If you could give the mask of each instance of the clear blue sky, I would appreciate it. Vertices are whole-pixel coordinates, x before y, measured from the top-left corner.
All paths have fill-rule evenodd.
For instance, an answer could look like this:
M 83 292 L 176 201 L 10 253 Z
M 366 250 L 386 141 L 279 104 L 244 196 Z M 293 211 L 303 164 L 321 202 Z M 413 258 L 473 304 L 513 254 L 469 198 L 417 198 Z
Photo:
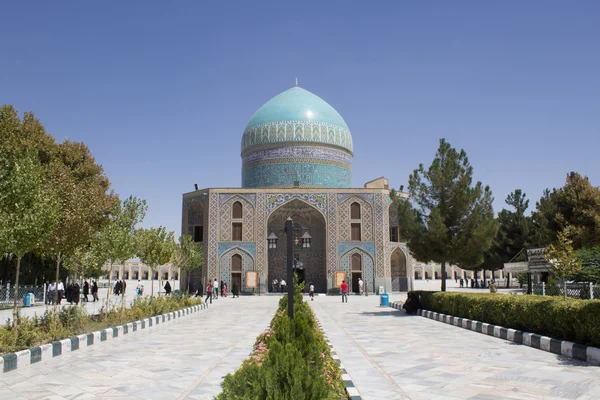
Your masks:
M 117 194 L 146 198 L 150 207 L 144 226 L 164 225 L 180 234 L 182 192 L 192 191 L 194 182 L 201 187 L 239 187 L 241 182 L 240 138 L 247 121 L 264 102 L 293 85 L 297 75 L 301 86 L 321 96 L 341 113 L 352 131 L 354 142 L 353 186 L 360 187 L 367 181 L 385 174 L 392 186 L 406 185 L 409 173 L 421 163 L 430 164 L 441 136 L 468 153 L 476 178 L 491 187 L 495 196 L 495 212 L 500 210 L 508 193 L 521 187 L 535 204 L 545 188 L 560 187 L 571 169 L 589 176 L 593 184 L 600 185 L 600 1 L 488 1 L 290 2 L 110 1 L 13 1 L 2 4 L 0 67 L 0 104 L 14 104 L 19 111 L 33 111 L 53 136 L 85 142 L 106 171 Z

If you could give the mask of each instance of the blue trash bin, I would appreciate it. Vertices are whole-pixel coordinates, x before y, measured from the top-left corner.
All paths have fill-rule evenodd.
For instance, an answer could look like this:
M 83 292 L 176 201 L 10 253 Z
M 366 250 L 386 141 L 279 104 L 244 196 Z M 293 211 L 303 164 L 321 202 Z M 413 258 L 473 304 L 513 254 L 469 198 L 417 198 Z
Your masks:
M 25 308 L 26 307 L 31 307 L 31 296 L 30 298 L 29 293 L 26 293 L 23 300 Z
M 389 306 L 389 295 L 386 293 L 384 293 L 380 295 L 380 305 L 385 307 Z

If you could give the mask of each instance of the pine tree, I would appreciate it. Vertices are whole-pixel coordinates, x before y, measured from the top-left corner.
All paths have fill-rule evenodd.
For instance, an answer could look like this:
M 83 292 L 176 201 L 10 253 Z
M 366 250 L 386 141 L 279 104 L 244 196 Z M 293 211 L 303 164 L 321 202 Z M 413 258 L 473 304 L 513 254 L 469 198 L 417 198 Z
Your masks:
M 442 279 L 441 290 L 446 291 L 446 264 L 453 264 L 465 269 L 474 269 L 482 263 L 484 252 L 489 248 L 497 230 L 492 208 L 493 197 L 490 189 L 479 182 L 472 184 L 472 174 L 473 170 L 463 149 L 459 152 L 442 138 L 439 147 L 431 166 L 426 170 L 422 163 L 409 178 L 409 187 L 410 201 L 397 197 L 393 199 L 397 205 L 401 232 L 407 239 L 407 244 L 414 257 L 420 262 L 436 262 L 441 264 Z

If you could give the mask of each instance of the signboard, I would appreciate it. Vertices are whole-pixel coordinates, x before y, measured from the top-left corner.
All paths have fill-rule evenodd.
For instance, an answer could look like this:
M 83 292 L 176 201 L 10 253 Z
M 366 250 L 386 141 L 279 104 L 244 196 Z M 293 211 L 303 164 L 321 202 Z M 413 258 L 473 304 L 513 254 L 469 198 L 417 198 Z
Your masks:
M 536 248 L 528 249 L 526 250 L 527 256 L 528 261 L 530 266 L 535 265 L 544 265 L 548 264 L 547 259 L 546 261 L 545 254 L 546 249 L 547 248 L 544 247 L 540 248 Z
M 247 271 L 246 274 L 246 288 L 251 289 L 257 288 L 258 277 L 258 273 L 255 271 Z
M 529 268 L 528 262 L 515 262 L 511 263 L 505 263 L 504 266 L 504 272 L 509 273 L 515 273 L 528 272 L 528 266 Z
M 335 285 L 336 287 L 340 287 L 343 281 L 346 280 L 346 272 L 342 271 L 336 271 L 335 276 Z

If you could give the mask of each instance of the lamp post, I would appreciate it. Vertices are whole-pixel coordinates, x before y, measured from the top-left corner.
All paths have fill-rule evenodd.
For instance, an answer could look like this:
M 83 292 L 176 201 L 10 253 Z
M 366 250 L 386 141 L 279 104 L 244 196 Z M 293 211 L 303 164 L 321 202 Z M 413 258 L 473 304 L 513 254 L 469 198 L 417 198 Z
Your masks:
M 296 262 L 293 252 L 294 245 L 298 247 L 300 242 L 297 237 L 294 239 L 293 226 L 293 222 L 291 217 L 288 217 L 285 226 L 285 232 L 287 236 L 287 272 L 288 304 L 288 317 L 293 320 L 294 278 L 294 270 Z M 306 230 L 304 234 L 301 238 L 301 245 L 304 250 L 310 248 L 312 238 Z M 276 249 L 278 238 L 273 231 L 267 238 L 269 249 Z
M 294 315 L 293 306 L 294 289 L 293 268 L 293 263 L 294 259 L 293 254 L 293 225 L 292 218 L 288 217 L 286 221 L 287 245 L 287 268 L 288 290 L 288 317 L 292 320 Z

